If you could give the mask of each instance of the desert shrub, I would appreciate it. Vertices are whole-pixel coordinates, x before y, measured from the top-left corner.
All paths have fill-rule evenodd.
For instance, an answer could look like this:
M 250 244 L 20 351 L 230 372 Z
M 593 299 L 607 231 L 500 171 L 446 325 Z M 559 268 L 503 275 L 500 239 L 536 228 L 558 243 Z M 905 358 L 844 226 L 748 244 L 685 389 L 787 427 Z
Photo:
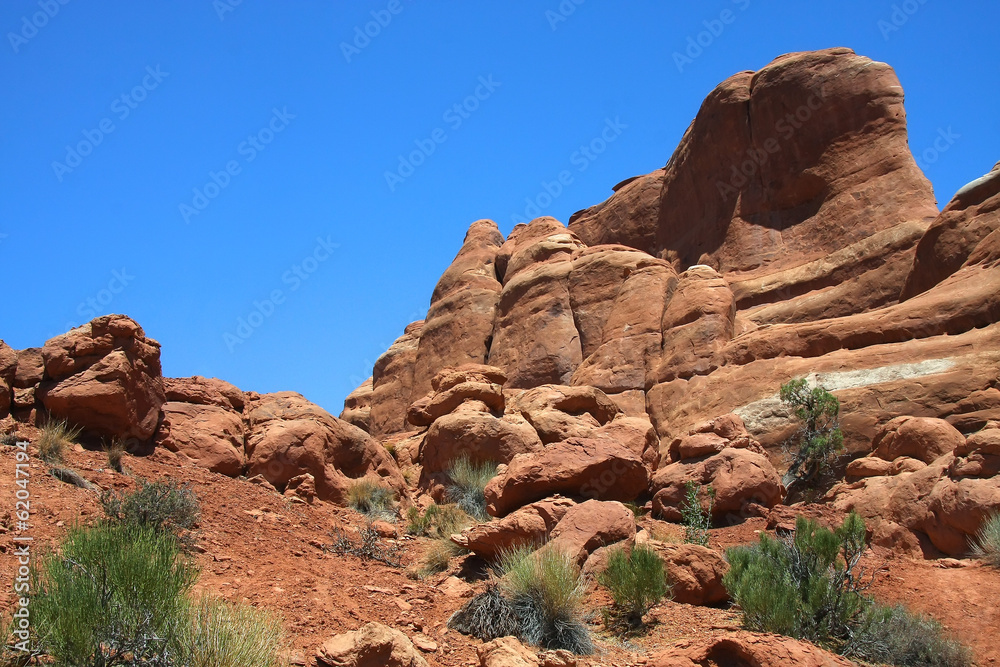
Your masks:
M 395 512 L 393 508 L 395 497 L 394 491 L 383 484 L 367 478 L 354 481 L 348 488 L 347 497 L 348 506 L 372 519 L 379 518 L 395 519 Z
M 693 481 L 687 481 L 685 485 L 685 499 L 681 504 L 679 508 L 685 529 L 684 542 L 708 547 L 709 540 L 709 531 L 711 527 L 712 515 L 714 507 L 715 491 L 711 486 L 706 487 L 706 492 L 709 498 L 707 510 L 703 508 L 700 498 L 702 489 L 701 485 Z
M 448 498 L 460 507 L 469 515 L 480 521 L 488 521 L 490 517 L 486 510 L 487 505 L 484 492 L 486 486 L 496 474 L 497 464 L 492 462 L 473 463 L 468 457 L 464 456 L 454 460 L 446 472 L 451 481 L 447 489 Z
M 927 617 L 911 613 L 902 606 L 885 606 L 871 603 L 867 608 L 851 634 L 843 651 L 845 656 L 871 663 L 888 664 L 906 667 L 965 667 L 972 664 L 969 649 L 946 637 L 939 623 Z
M 972 543 L 972 552 L 977 558 L 981 558 L 992 567 L 1000 568 L 1000 513 L 989 515 L 980 527 Z
M 969 664 L 967 650 L 944 636 L 939 625 L 931 619 L 911 614 L 903 608 L 880 606 L 864 594 L 871 582 L 858 563 L 866 548 L 864 521 L 852 512 L 837 530 L 832 531 L 802 517 L 798 517 L 794 536 L 776 540 L 762 534 L 758 545 L 728 549 L 727 555 L 731 568 L 722 581 L 743 612 L 743 624 L 750 629 L 777 633 L 809 640 L 835 652 L 869 661 L 900 665 L 964 666 Z
M 635 628 L 641 626 L 643 616 L 670 591 L 663 562 L 655 550 L 645 545 L 637 545 L 629 552 L 620 547 L 611 552 L 606 569 L 598 577 L 599 582 L 607 588 L 612 596 L 613 606 L 609 620 L 619 620 L 625 624 L 627 628 Z
M 727 554 L 731 567 L 722 582 L 743 611 L 743 623 L 750 629 L 787 635 L 829 645 L 831 641 L 847 637 L 849 626 L 864 608 L 862 574 L 858 564 L 865 547 L 865 524 L 859 516 L 852 513 L 835 532 L 803 517 L 798 518 L 793 536 L 776 540 L 762 533 L 758 545 L 728 549 Z
M 127 448 L 127 442 L 124 438 L 116 437 L 105 443 L 104 448 L 110 468 L 120 473 L 123 472 L 122 464 L 122 460 Z
M 501 586 L 504 594 L 510 601 L 518 620 L 518 636 L 522 640 L 545 649 L 565 649 L 577 654 L 592 654 L 593 646 L 589 632 L 583 622 L 584 585 L 578 568 L 571 556 L 556 549 L 546 548 L 532 553 L 528 547 L 521 547 L 501 554 L 497 572 L 502 573 Z
M 514 606 L 504 595 L 498 581 L 490 581 L 487 585 L 485 591 L 477 595 L 455 612 L 448 620 L 448 627 L 464 634 L 474 636 L 484 641 L 488 641 L 505 636 L 518 636 L 520 625 Z
M 66 420 L 49 420 L 41 429 L 38 440 L 38 456 L 44 462 L 52 464 L 58 464 L 63 462 L 66 449 L 75 443 L 80 434 L 82 429 L 78 427 L 71 427 Z
M 410 507 L 407 514 L 408 525 L 406 530 L 412 535 L 446 538 L 453 534 L 460 532 L 472 523 L 472 519 L 457 505 L 444 505 L 430 504 L 422 514 L 417 507 Z
M 203 596 L 191 605 L 183 641 L 183 665 L 190 667 L 276 667 L 284 664 L 279 654 L 284 647 L 283 627 L 278 616 L 243 603 L 232 603 L 209 596 Z
M 333 544 L 326 550 L 338 555 L 351 555 L 364 560 L 371 560 L 385 564 L 391 567 L 401 567 L 400 548 L 395 544 L 391 544 L 382 540 L 373 526 L 369 525 L 360 529 L 357 537 L 353 538 L 345 532 L 338 528 L 332 532 Z
M 810 482 L 829 470 L 835 453 L 843 448 L 843 437 L 839 424 L 840 401 L 822 386 L 810 389 L 805 378 L 790 381 L 782 386 L 779 394 L 782 401 L 793 408 L 795 414 L 803 423 L 795 438 L 797 450 L 784 481 L 787 488 Z
M 172 665 L 181 650 L 186 618 L 186 596 L 197 576 L 197 569 L 180 551 L 176 540 L 151 528 L 128 525 L 99 524 L 92 527 L 71 529 L 57 551 L 44 555 L 32 570 L 31 613 L 41 650 L 53 657 L 57 664 L 75 667 L 104 667 L 112 665 L 146 665 L 153 667 Z
M 117 524 L 150 528 L 159 532 L 167 532 L 178 536 L 194 527 L 199 520 L 200 508 L 196 495 L 190 488 L 180 485 L 173 481 L 158 481 L 150 482 L 140 479 L 138 488 L 132 491 L 119 492 L 111 490 L 103 492 L 99 499 L 108 521 Z
M 18 441 L 17 428 L 16 422 L 5 429 L 3 433 L 0 436 L 0 445 L 14 447 Z

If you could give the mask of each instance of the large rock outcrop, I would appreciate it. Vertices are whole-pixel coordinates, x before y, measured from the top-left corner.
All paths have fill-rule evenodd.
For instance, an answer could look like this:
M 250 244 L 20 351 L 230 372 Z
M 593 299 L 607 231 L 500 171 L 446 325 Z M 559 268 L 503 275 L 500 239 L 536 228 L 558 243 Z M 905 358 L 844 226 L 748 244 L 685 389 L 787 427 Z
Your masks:
M 348 489 L 353 481 L 365 477 L 376 480 L 402 494 L 405 484 L 395 462 L 386 450 L 365 432 L 353 425 L 334 417 L 293 391 L 252 396 L 248 408 L 249 432 L 245 443 L 248 460 L 248 476 L 261 475 L 276 488 L 283 489 L 293 478 L 310 473 L 315 480 L 316 494 L 319 499 L 345 505 Z
M 52 416 L 66 420 L 83 428 L 85 437 L 109 438 L 120 437 L 148 441 L 155 432 L 165 398 L 160 361 L 160 344 L 146 336 L 141 327 L 133 320 L 123 315 L 106 315 L 48 341 L 42 349 L 46 377 L 38 386 L 37 397 Z

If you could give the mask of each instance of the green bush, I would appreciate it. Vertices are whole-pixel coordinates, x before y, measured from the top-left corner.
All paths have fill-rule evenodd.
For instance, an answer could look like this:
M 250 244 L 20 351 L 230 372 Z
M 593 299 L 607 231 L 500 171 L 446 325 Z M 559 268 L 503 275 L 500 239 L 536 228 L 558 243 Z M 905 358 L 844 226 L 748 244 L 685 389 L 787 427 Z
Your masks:
M 784 480 L 785 484 L 789 489 L 800 484 L 812 482 L 821 474 L 829 471 L 833 455 L 843 448 L 843 437 L 839 424 L 840 401 L 822 386 L 810 389 L 806 380 L 802 378 L 790 381 L 782 386 L 779 394 L 782 401 L 793 408 L 796 416 L 803 422 L 797 437 L 797 452 Z
M 284 646 L 283 631 L 280 618 L 270 613 L 242 603 L 231 603 L 209 596 L 205 596 L 191 605 L 186 633 L 183 642 L 184 667 L 278 667 L 285 664 L 279 657 Z
M 75 443 L 80 434 L 82 429 L 78 427 L 71 427 L 66 420 L 49 420 L 41 429 L 38 441 L 38 456 L 44 462 L 52 464 L 58 464 L 64 461 L 66 449 Z
M 684 542 L 708 547 L 709 541 L 709 531 L 711 527 L 712 515 L 714 507 L 715 491 L 710 485 L 706 489 L 709 500 L 707 510 L 702 507 L 700 498 L 702 486 L 693 481 L 687 481 L 685 485 L 685 499 L 679 508 L 685 529 Z
M 983 523 L 973 540 L 972 547 L 973 555 L 983 560 L 992 567 L 1000 568 L 1000 513 L 990 515 Z
M 381 518 L 390 520 L 395 518 L 394 504 L 395 492 L 385 485 L 367 478 L 363 478 L 352 483 L 348 488 L 347 498 L 348 506 L 372 519 Z
M 967 650 L 943 636 L 940 626 L 930 619 L 913 615 L 899 607 L 883 607 L 864 595 L 867 584 L 859 562 L 866 548 L 864 521 L 852 512 L 835 532 L 802 517 L 798 517 L 794 536 L 777 540 L 762 534 L 757 546 L 729 548 L 726 555 L 731 567 L 722 582 L 742 611 L 744 626 L 752 630 L 777 633 L 808 640 L 835 652 L 869 661 L 900 665 L 964 666 L 970 664 Z
M 104 667 L 112 665 L 170 666 L 182 649 L 186 614 L 186 595 L 198 576 L 195 566 L 181 554 L 176 540 L 151 528 L 132 525 L 100 524 L 91 528 L 72 528 L 63 541 L 60 550 L 44 555 L 32 570 L 31 616 L 42 650 L 56 659 L 57 664 L 73 667 Z
M 670 591 L 663 562 L 655 550 L 645 545 L 637 545 L 628 554 L 624 548 L 614 549 L 610 555 L 606 569 L 599 577 L 599 582 L 609 590 L 613 601 L 612 615 L 625 622 L 630 629 L 641 626 L 643 616 Z
M 577 654 L 585 655 L 593 653 L 593 644 L 583 619 L 584 584 L 578 568 L 571 556 L 556 549 L 545 548 L 533 553 L 527 546 L 501 554 L 497 572 L 502 574 L 501 588 L 514 609 L 519 625 L 518 637 L 524 641 L 550 650 L 565 649 Z
M 939 623 L 927 617 L 912 614 L 902 606 L 884 606 L 871 603 L 850 636 L 843 652 L 847 657 L 873 663 L 897 665 L 903 667 L 965 667 L 972 664 L 970 650 L 945 636 Z
M 468 457 L 464 456 L 453 462 L 446 472 L 451 481 L 448 487 L 447 492 L 449 499 L 460 507 L 469 515 L 480 521 L 489 521 L 490 517 L 487 511 L 487 505 L 484 492 L 486 486 L 496 474 L 497 464 L 492 462 L 473 463 Z
M 111 490 L 103 492 L 100 497 L 100 503 L 109 522 L 126 526 L 147 527 L 159 532 L 167 532 L 178 536 L 194 528 L 200 517 L 200 508 L 196 495 L 190 488 L 179 485 L 173 481 L 158 481 L 150 482 L 140 479 L 138 488 L 132 491 L 119 492 Z

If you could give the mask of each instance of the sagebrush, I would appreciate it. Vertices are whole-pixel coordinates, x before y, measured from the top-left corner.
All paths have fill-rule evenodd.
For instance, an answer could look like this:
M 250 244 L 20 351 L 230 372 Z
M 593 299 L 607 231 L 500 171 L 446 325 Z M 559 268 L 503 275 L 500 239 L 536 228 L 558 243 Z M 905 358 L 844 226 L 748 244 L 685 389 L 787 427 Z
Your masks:
M 974 556 L 981 559 L 989 565 L 995 568 L 1000 568 L 1000 512 L 987 517 L 980 527 L 972 542 L 972 552 Z
M 180 536 L 195 527 L 200 517 L 200 505 L 193 490 L 172 480 L 151 482 L 140 479 L 138 488 L 130 491 L 119 491 L 109 490 L 101 493 L 100 502 L 108 521 L 122 525 L 143 527 Z

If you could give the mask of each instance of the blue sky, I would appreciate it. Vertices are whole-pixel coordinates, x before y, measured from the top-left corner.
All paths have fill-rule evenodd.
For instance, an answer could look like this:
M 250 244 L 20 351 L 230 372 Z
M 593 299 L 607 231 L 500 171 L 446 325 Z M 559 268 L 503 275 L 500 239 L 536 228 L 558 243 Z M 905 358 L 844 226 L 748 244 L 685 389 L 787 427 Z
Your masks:
M 1000 57 L 997 47 L 998 3 L 932 0 L 637 2 L 585 0 L 457 3 L 384 0 L 369 2 L 218 0 L 89 3 L 82 0 L 6 0 L 0 9 L 0 86 L 0 258 L 7 270 L 0 336 L 16 348 L 35 346 L 96 314 L 127 312 L 161 343 L 164 374 L 218 376 L 250 391 L 296 390 L 338 415 L 345 395 L 370 374 L 372 364 L 411 320 L 423 318 L 434 283 L 454 256 L 471 221 L 494 218 L 506 234 L 531 205 L 566 222 L 572 212 L 606 199 L 615 182 L 663 166 L 707 93 L 735 71 L 760 68 L 782 53 L 843 45 L 894 66 L 905 88 L 912 149 L 921 154 L 943 130 L 959 138 L 924 165 L 942 207 L 958 187 L 986 172 L 1000 159 Z M 600 155 L 579 152 L 612 122 L 616 136 Z M 701 33 L 702 49 L 688 63 L 675 61 Z M 560 191 L 551 183 L 566 169 L 573 177 Z M 547 182 L 556 197 L 539 199 Z

